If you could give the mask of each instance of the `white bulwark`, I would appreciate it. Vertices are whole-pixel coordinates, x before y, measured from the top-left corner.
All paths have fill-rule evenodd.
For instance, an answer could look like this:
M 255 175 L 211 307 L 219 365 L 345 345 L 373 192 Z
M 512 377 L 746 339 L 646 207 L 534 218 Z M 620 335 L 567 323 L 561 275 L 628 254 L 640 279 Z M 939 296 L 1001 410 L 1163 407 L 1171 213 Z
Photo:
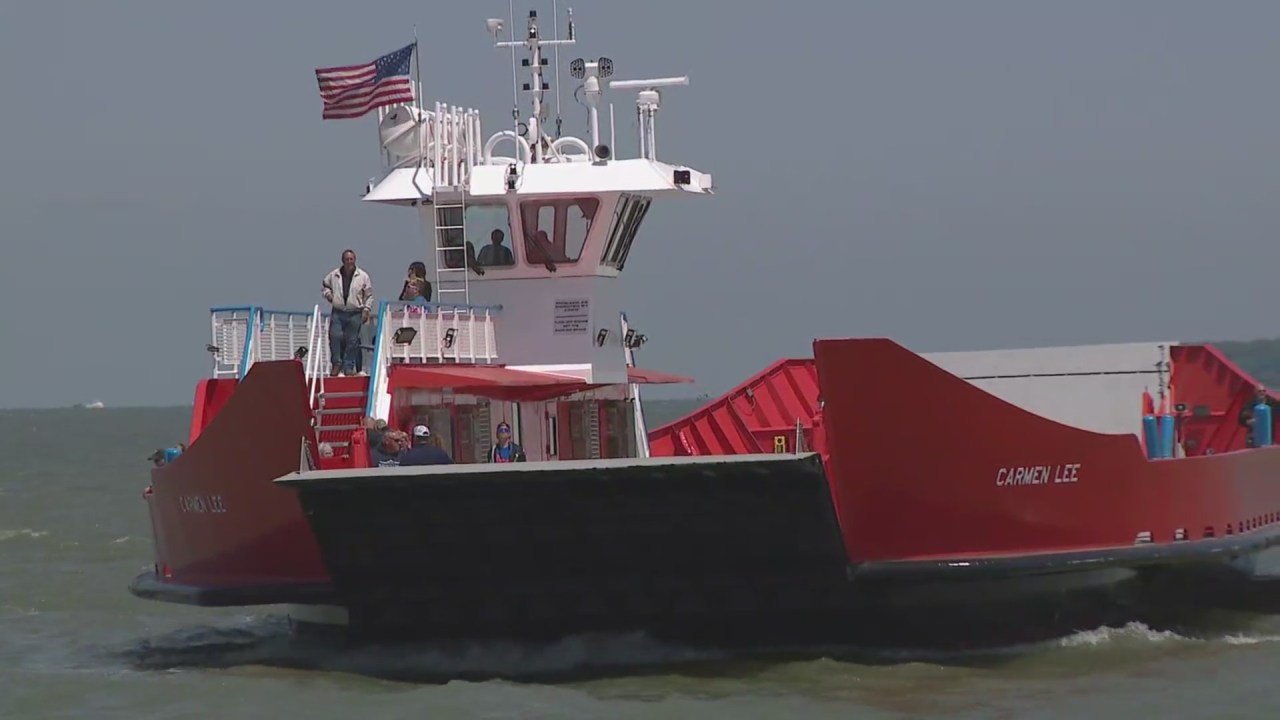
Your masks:
M 1082 346 L 930 353 L 923 354 L 924 358 L 989 393 L 1032 413 L 1072 427 L 1108 434 L 1138 434 L 1142 425 L 1141 395 L 1145 389 L 1155 398 L 1168 381 L 1168 351 L 1176 342 L 1141 342 Z

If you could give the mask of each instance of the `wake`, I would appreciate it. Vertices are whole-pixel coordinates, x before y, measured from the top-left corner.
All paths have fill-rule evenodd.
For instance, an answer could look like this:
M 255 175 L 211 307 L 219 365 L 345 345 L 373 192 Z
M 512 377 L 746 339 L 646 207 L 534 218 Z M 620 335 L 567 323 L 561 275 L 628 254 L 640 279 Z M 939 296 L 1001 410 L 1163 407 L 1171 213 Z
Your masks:
M 395 681 L 421 683 L 499 680 L 546 683 L 579 681 L 605 677 L 663 674 L 734 675 L 744 660 L 756 665 L 823 660 L 870 665 L 892 665 L 914 663 L 970 665 L 1002 664 L 1024 656 L 1145 650 L 1173 646 L 1240 646 L 1280 642 L 1280 632 L 1160 630 L 1139 622 L 1081 631 L 1058 639 L 998 648 L 941 651 L 869 648 L 840 645 L 777 646 L 751 649 L 689 646 L 655 639 L 643 633 L 594 634 L 569 636 L 553 642 L 486 640 L 380 645 L 358 645 L 293 635 L 286 618 L 246 616 L 222 626 L 213 625 L 188 627 L 138 642 L 132 647 L 112 653 L 135 671 L 175 671 L 253 666 L 268 666 L 309 671 L 348 673 Z

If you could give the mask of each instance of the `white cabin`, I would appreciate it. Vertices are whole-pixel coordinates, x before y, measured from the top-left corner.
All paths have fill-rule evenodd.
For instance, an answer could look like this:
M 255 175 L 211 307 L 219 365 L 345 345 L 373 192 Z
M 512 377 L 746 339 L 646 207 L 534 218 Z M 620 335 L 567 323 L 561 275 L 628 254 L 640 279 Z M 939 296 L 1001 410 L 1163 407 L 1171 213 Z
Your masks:
M 381 302 L 363 398 L 365 415 L 392 421 L 392 405 L 433 406 L 465 406 L 477 399 L 442 388 L 434 404 L 423 397 L 421 377 L 409 398 L 391 378 L 394 365 L 501 365 L 510 370 L 544 374 L 552 384 L 568 375 L 591 390 L 547 403 L 571 406 L 589 397 L 633 406 L 631 454 L 647 455 L 647 434 L 638 400 L 640 383 L 684 381 L 635 370 L 632 354 L 646 338 L 628 325 L 620 304 L 619 280 L 651 204 L 660 198 L 712 195 L 712 175 L 680 163 L 658 160 L 656 122 L 664 89 L 689 85 L 688 77 L 611 81 L 615 65 L 609 58 L 573 59 L 567 67 L 589 111 L 582 137 L 558 134 L 561 122 L 548 123 L 545 49 L 575 45 L 576 31 L 570 10 L 567 38 L 543 39 L 536 12 L 531 10 L 520 40 L 512 28 L 503 40 L 503 20 L 489 19 L 486 24 L 498 49 L 523 52 L 527 78 L 513 77 L 518 92 L 530 101 L 530 113 L 486 137 L 479 112 L 437 102 L 427 107 L 418 81 L 415 102 L 377 108 L 383 172 L 366 186 L 363 201 L 414 208 L 420 217 L 425 241 L 424 263 L 432 297 L 426 302 Z M 325 372 L 329 366 L 325 307 L 308 312 L 274 312 L 255 307 L 215 308 L 212 345 L 215 377 L 242 377 L 254 361 L 305 357 L 320 425 L 330 439 L 353 428 L 350 418 L 327 426 L 325 403 Z M 556 422 L 543 426 L 531 421 L 563 412 L 555 407 L 520 408 L 486 399 L 481 403 L 525 428 L 521 439 L 543 445 L 542 457 L 556 457 Z M 634 98 L 639 127 L 635 156 L 621 158 L 616 150 L 613 93 Z M 600 405 L 600 418 L 617 407 Z

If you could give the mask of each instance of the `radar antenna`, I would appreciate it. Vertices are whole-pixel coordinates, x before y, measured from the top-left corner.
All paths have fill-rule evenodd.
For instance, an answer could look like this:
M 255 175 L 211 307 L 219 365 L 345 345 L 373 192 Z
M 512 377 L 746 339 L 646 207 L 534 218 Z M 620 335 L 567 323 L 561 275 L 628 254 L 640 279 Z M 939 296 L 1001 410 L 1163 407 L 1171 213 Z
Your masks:
M 615 80 L 610 83 L 610 89 L 640 89 L 637 98 L 637 116 L 639 124 L 639 152 L 641 157 L 651 160 L 656 160 L 656 116 L 661 104 L 661 95 L 658 88 L 662 87 L 685 86 L 689 84 L 689 76 L 682 76 L 639 80 Z
M 600 142 L 598 122 L 598 108 L 602 94 L 600 80 L 609 78 L 614 72 L 613 61 L 605 56 L 594 60 L 587 61 L 581 58 L 574 59 L 570 65 L 570 76 L 576 79 L 584 80 L 583 87 L 588 109 L 592 149 L 596 152 L 598 157 L 603 157 L 600 153 Z
M 521 90 L 532 94 L 532 112 L 526 127 L 525 137 L 531 148 L 531 162 L 542 162 L 544 145 L 549 147 L 550 139 L 543 130 L 545 117 L 544 94 L 550 87 L 543 79 L 544 67 L 548 64 L 542 53 L 543 46 L 557 47 L 576 43 L 576 34 L 571 7 L 568 11 L 568 38 L 546 40 L 541 37 L 536 10 L 529 10 L 526 38 L 519 41 L 512 39 L 504 41 L 498 39 L 502 28 L 502 21 L 493 19 L 487 20 L 487 29 L 494 35 L 496 48 L 511 48 L 513 53 L 513 80 L 515 80 L 514 49 L 525 45 L 530 55 L 521 63 L 532 71 L 531 82 L 522 84 Z M 518 107 L 512 110 L 518 122 Z

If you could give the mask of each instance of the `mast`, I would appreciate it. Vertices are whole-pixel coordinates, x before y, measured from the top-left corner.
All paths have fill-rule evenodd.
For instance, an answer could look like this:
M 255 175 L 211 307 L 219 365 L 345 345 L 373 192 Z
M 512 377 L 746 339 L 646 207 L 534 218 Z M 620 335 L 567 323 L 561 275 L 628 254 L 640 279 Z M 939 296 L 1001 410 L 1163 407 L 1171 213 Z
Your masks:
M 547 62 L 542 53 L 543 46 L 556 47 L 576 44 L 576 36 L 571 7 L 568 12 L 567 38 L 545 39 L 541 37 L 536 10 L 529 10 L 526 38 L 522 40 L 498 40 L 501 29 L 501 20 L 489 19 L 486 25 L 495 38 L 495 47 L 513 49 L 522 45 L 528 49 L 529 57 L 524 63 L 531 71 L 531 82 L 523 84 L 521 90 L 531 94 L 532 112 L 525 125 L 524 137 L 528 141 L 531 151 L 531 162 L 543 162 L 543 144 L 551 140 L 543 130 L 545 115 L 544 101 L 545 92 L 551 88 L 544 80 L 544 67 Z

